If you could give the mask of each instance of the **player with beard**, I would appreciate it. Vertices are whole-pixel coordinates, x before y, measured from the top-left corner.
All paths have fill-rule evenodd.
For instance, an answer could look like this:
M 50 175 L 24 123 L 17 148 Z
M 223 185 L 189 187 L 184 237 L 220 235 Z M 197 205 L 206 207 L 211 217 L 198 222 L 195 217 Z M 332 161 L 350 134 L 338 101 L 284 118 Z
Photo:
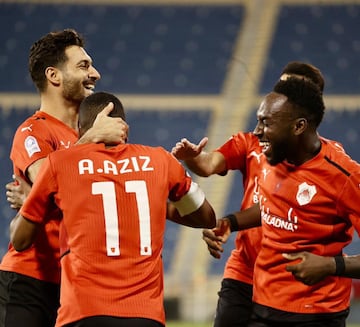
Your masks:
M 77 143 L 98 142 L 102 141 L 120 143 L 126 139 L 128 126 L 121 118 L 112 118 L 107 116 L 112 109 L 112 105 L 107 106 L 98 116 L 94 125 L 78 142 L 78 109 L 82 100 L 93 93 L 96 83 L 100 79 L 100 75 L 93 65 L 92 60 L 84 48 L 84 39 L 75 30 L 67 29 L 62 31 L 52 32 L 42 37 L 31 46 L 29 57 L 29 73 L 40 95 L 40 108 L 19 126 L 14 137 L 10 156 L 13 163 L 14 174 L 31 185 L 35 180 L 47 155 L 55 150 L 66 149 Z M 52 220 L 39 231 L 35 244 L 29 250 L 20 253 L 15 250 L 11 243 L 0 264 L 0 327 L 54 327 L 59 301 L 60 269 L 59 230 L 59 220 Z M 8 199 L 26 184 L 16 185 L 10 182 L 7 186 Z M 53 218 L 60 214 L 55 210 L 48 214 Z M 18 208 L 19 203 L 13 202 L 11 207 Z
M 360 233 L 360 165 L 349 157 L 338 143 L 320 137 L 317 130 L 323 118 L 325 107 L 320 90 L 312 82 L 291 77 L 284 81 L 279 81 L 272 92 L 265 97 L 257 112 L 258 121 L 254 133 L 264 145 L 261 160 L 261 173 L 259 177 L 259 203 L 248 209 L 219 219 L 217 227 L 214 231 L 218 236 L 211 246 L 215 249 L 226 239 L 231 231 L 237 231 L 261 225 L 263 234 L 260 250 L 254 266 L 253 313 L 248 326 L 255 327 L 292 326 L 297 327 L 314 326 L 344 327 L 350 303 L 351 277 L 360 278 L 360 272 L 356 268 L 356 260 L 344 257 L 343 250 L 351 242 L 354 228 Z
M 202 139 L 198 145 L 192 143 L 185 139 L 175 145 L 172 152 L 179 160 L 183 160 L 190 169 L 200 176 L 207 177 L 214 174 L 226 175 L 228 170 L 238 170 L 242 173 L 244 194 L 241 205 L 241 210 L 245 209 L 258 202 L 259 193 L 258 186 L 258 180 L 261 173 L 259 156 L 262 156 L 262 149 L 257 135 L 251 132 L 238 132 L 219 148 L 209 152 L 203 150 L 207 142 L 207 138 Z M 247 326 L 252 310 L 252 289 L 254 264 L 259 251 L 262 233 L 260 227 L 238 232 L 235 241 L 235 248 L 231 253 L 225 267 L 215 315 L 214 327 L 242 327 Z M 281 73 L 280 79 L 285 80 L 290 76 L 313 81 L 323 92 L 324 80 L 320 71 L 312 65 L 304 62 L 293 61 L 286 64 Z M 220 258 L 223 248 L 214 248 L 210 245 L 217 238 L 212 230 L 206 229 L 203 233 L 203 239 L 207 243 L 210 254 L 216 258 Z

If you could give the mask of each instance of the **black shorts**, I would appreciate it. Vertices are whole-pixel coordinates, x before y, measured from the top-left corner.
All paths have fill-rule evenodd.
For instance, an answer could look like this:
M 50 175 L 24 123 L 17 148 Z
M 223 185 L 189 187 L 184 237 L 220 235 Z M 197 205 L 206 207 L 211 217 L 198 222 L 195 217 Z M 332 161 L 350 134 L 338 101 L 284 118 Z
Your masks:
M 218 293 L 219 296 L 216 311 L 214 323 L 214 327 L 244 327 L 248 325 L 252 310 L 252 285 L 232 279 L 223 279 L 221 285 L 221 289 Z
M 22 326 L 31 327 L 54 327 L 59 305 L 60 285 L 58 284 L 41 281 L 37 279 L 13 272 L 4 271 L 0 271 L 0 327 L 18 327 Z
M 164 325 L 157 321 L 149 319 L 143 318 L 127 318 L 108 316 L 95 316 L 91 317 L 87 317 L 76 322 L 65 325 L 62 327 L 100 327 L 98 326 L 105 327 L 164 327 Z
M 255 303 L 253 307 L 253 313 L 248 326 L 251 327 L 304 327 L 346 327 L 346 319 L 349 313 L 349 310 L 333 313 L 305 314 L 293 313 L 275 309 Z

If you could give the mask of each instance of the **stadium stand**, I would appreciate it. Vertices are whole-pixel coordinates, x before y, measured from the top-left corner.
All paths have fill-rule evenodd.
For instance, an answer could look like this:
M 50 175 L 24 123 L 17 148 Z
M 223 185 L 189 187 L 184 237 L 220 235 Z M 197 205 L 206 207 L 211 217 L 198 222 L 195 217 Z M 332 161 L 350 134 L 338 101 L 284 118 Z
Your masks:
M 11 179 L 11 165 L 8 159 L 12 137 L 17 125 L 37 107 L 36 91 L 27 73 L 27 53 L 33 41 L 48 31 L 70 27 L 79 30 L 87 39 L 87 48 L 102 76 L 97 88 L 115 93 L 124 101 L 130 126 L 130 142 L 161 145 L 170 150 L 177 140 L 185 136 L 196 143 L 205 135 L 209 136 L 209 149 L 224 143 L 229 136 L 239 130 L 251 130 L 255 124 L 255 112 L 264 94 L 270 91 L 281 69 L 288 61 L 299 60 L 310 62 L 322 69 L 326 82 L 324 94 L 327 110 L 320 132 L 323 136 L 339 140 L 350 155 L 360 162 L 359 140 L 360 102 L 359 90 L 360 48 L 360 0 L 330 0 L 326 2 L 318 0 L 272 0 L 270 6 L 268 0 L 131 0 L 105 0 L 101 2 L 89 0 L 39 1 L 6 0 L 0 3 L 1 27 L 0 41 L 2 45 L 0 52 L 0 158 L 2 162 L 1 186 Z M 222 272 L 228 253 L 233 247 L 233 238 L 227 243 L 223 258 L 217 261 L 209 256 L 201 237 L 201 232 L 168 223 L 165 238 L 164 258 L 165 276 L 165 296 L 177 307 L 173 310 L 185 320 L 206 321 L 213 317 Z M 229 173 L 227 177 L 197 178 L 219 215 L 235 210 L 239 207 L 242 194 L 242 182 L 240 173 Z M 3 191 L 0 200 L 0 256 L 6 249 L 8 238 L 8 224 L 14 213 L 8 206 Z M 347 250 L 349 254 L 358 253 L 359 241 L 357 236 Z M 360 284 L 354 283 L 354 299 L 360 298 Z M 350 314 L 349 322 L 360 321 L 360 317 Z

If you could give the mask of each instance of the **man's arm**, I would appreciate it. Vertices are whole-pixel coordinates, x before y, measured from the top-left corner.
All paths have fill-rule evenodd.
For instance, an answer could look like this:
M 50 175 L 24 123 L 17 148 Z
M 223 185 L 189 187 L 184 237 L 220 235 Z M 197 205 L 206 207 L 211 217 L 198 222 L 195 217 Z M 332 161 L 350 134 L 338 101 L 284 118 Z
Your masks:
M 213 174 L 220 174 L 226 172 L 226 164 L 224 156 L 220 152 L 216 151 L 208 152 L 202 151 L 208 142 L 208 138 L 204 137 L 197 145 L 188 141 L 186 138 L 182 139 L 181 141 L 176 143 L 172 150 L 172 154 L 179 160 L 184 161 L 187 167 L 193 172 L 199 176 L 203 177 L 207 177 Z
M 343 256 L 327 257 L 314 254 L 307 252 L 299 252 L 301 253 L 283 254 L 285 258 L 291 261 L 296 261 L 296 263 L 291 262 L 286 266 L 286 270 L 292 273 L 295 278 L 296 279 L 308 285 L 313 285 L 321 281 L 328 276 L 332 275 L 351 278 L 360 279 L 360 255 L 348 256 Z
M 167 219 L 175 223 L 194 228 L 213 228 L 216 223 L 215 214 L 211 206 L 205 198 L 203 203 L 200 208 L 193 212 L 187 215 L 181 216 L 177 209 L 171 202 L 168 203 L 167 210 Z
M 97 116 L 92 127 L 78 140 L 77 144 L 92 143 L 96 143 L 103 142 L 109 144 L 115 144 L 126 143 L 127 139 L 129 126 L 121 118 L 117 117 L 110 117 L 109 114 L 113 109 L 113 104 L 109 103 Z
M 38 224 L 34 223 L 29 220 L 25 218 L 19 213 L 12 219 L 10 225 L 10 240 L 12 244 L 16 251 L 23 251 L 30 247 L 33 243 L 35 239 L 38 227 Z
M 189 191 L 178 201 L 172 201 L 168 203 L 167 210 L 167 219 L 179 224 L 191 227 L 198 228 L 213 228 L 216 224 L 216 220 L 215 213 L 212 207 L 206 199 L 204 193 L 201 189 L 196 183 L 192 182 Z
M 216 227 L 210 230 L 203 230 L 203 239 L 206 243 L 209 251 L 211 255 L 215 258 L 219 259 L 221 257 L 221 253 L 224 251 L 223 246 L 227 241 L 230 235 L 234 231 L 238 231 L 261 226 L 261 218 L 259 205 L 256 204 L 251 207 L 247 209 L 230 214 L 224 217 L 217 220 Z

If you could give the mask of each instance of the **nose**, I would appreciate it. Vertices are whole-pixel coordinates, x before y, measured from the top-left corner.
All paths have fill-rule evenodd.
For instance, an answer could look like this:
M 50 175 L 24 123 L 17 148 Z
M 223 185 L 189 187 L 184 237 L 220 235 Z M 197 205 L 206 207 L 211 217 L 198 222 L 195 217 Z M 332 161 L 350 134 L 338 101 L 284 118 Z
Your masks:
M 263 135 L 263 128 L 261 123 L 259 122 L 258 122 L 255 127 L 253 131 L 253 134 L 259 138 Z
M 99 80 L 101 77 L 100 73 L 97 70 L 94 66 L 91 66 L 89 70 L 91 71 L 89 71 L 89 75 L 92 79 L 96 80 Z

